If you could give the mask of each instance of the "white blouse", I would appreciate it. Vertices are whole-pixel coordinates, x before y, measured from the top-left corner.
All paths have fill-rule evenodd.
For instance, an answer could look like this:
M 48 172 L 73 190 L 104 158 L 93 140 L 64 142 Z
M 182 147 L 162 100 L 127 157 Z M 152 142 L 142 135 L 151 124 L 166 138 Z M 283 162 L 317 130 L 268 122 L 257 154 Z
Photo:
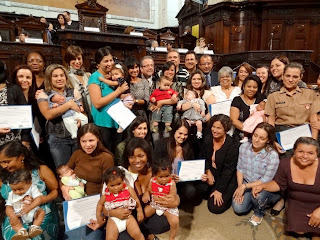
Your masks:
M 221 86 L 213 86 L 215 87 L 211 87 L 211 91 L 215 97 L 216 102 L 227 101 L 225 100 L 230 100 L 232 101 L 234 97 L 239 96 L 241 93 L 241 88 L 236 86 L 232 91 L 228 99 L 227 96 L 222 90 Z

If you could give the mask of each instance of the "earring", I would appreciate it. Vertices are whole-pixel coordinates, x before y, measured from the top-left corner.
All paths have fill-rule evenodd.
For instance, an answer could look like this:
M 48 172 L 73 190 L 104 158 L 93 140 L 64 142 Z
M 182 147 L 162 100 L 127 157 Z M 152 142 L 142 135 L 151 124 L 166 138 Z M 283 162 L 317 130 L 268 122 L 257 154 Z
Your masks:
M 25 161 L 21 160 L 22 163 Z

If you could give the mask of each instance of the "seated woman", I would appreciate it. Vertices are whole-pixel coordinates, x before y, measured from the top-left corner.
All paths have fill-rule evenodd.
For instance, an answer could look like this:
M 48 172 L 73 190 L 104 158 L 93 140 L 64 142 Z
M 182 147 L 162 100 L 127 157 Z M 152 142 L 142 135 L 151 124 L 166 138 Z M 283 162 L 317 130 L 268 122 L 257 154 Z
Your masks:
M 147 119 L 139 116 L 135 118 L 128 128 L 127 134 L 128 132 L 128 134 L 126 139 L 117 145 L 117 146 L 115 154 L 115 165 L 122 166 L 123 166 L 123 153 L 126 145 L 128 141 L 135 137 L 139 138 L 143 138 L 150 142 L 150 138 L 148 132 L 149 134 Z
M 169 138 L 164 138 L 154 143 L 155 147 L 153 150 L 153 161 L 156 161 L 160 159 L 169 159 L 172 164 L 172 175 L 173 179 L 177 184 L 177 191 L 182 203 L 190 203 L 196 205 L 200 204 L 202 199 L 201 192 L 197 190 L 198 182 L 179 182 L 179 178 L 177 174 L 178 166 L 178 161 L 191 160 L 195 159 L 194 154 L 193 144 L 190 143 L 189 132 L 190 134 L 190 127 L 188 123 L 185 119 L 181 119 L 176 121 L 173 126 L 173 129 L 170 134 Z
M 232 123 L 229 117 L 223 114 L 219 114 L 213 116 L 210 120 L 207 127 L 212 131 L 207 135 L 203 142 L 199 158 L 202 159 L 206 159 L 206 171 L 202 178 L 202 180 L 207 182 L 207 186 L 210 196 L 208 199 L 208 207 L 209 211 L 216 214 L 220 214 L 226 211 L 231 205 L 232 197 L 234 192 L 237 187 L 236 178 L 236 168 L 239 150 L 239 143 L 227 134 L 231 127 Z
M 253 69 L 250 64 L 249 64 L 245 62 L 240 65 L 237 71 L 235 80 L 233 84 L 235 86 L 237 86 L 241 88 L 243 83 L 246 78 L 247 77 L 252 74 L 253 70 Z
M 244 136 L 243 127 L 243 123 L 250 115 L 250 106 L 254 104 L 258 104 L 265 98 L 261 93 L 262 84 L 258 76 L 253 75 L 249 75 L 244 81 L 241 87 L 242 91 L 241 95 L 234 98 L 231 104 L 230 113 L 230 118 L 232 122 L 236 129 L 234 133 L 234 138 L 239 142 Z
M 308 137 L 299 137 L 294 144 L 294 155 L 290 158 L 281 160 L 276 175 L 272 181 L 253 187 L 252 192 L 253 195 L 256 199 L 262 191 L 277 192 L 280 190 L 287 193 L 286 222 L 286 232 L 294 232 L 299 234 L 310 233 L 312 234 L 312 240 L 320 240 L 320 191 L 319 187 L 320 181 L 320 174 L 318 157 L 319 151 L 319 145 L 317 141 Z
M 272 180 L 277 170 L 279 163 L 279 158 L 278 153 L 274 150 L 275 132 L 274 127 L 266 123 L 259 123 L 253 132 L 252 143 L 248 142 L 241 145 L 239 151 L 239 156 L 237 166 L 237 177 L 238 187 L 233 195 L 232 207 L 237 214 L 246 214 L 252 209 L 254 210 L 254 214 L 249 221 L 253 226 L 259 225 L 262 221 L 267 206 L 279 200 L 281 194 L 266 192 L 268 191 L 262 191 L 257 198 L 253 198 L 250 189 L 262 183 L 268 182 Z
M 32 184 L 36 185 L 42 194 L 40 207 L 45 210 L 45 216 L 41 226 L 44 232 L 35 239 L 39 240 L 50 239 L 58 239 L 58 224 L 59 220 L 58 211 L 52 201 L 58 197 L 58 183 L 53 172 L 37 158 L 19 141 L 12 141 L 5 144 L 0 147 L 0 169 L 3 174 L 0 179 L 1 195 L 6 200 L 11 189 L 6 180 L 9 174 L 17 170 L 25 169 L 31 172 L 32 178 Z M 4 240 L 10 240 L 15 233 L 10 224 L 8 217 L 5 217 L 3 222 L 1 218 L 2 226 L 2 236 Z
M 150 166 L 151 162 L 152 164 L 151 149 L 150 144 L 145 139 L 139 138 L 133 138 L 128 142 L 124 151 L 124 167 L 129 171 L 126 171 L 127 184 L 134 188 L 142 204 L 141 199 L 147 188 L 149 184 L 152 174 Z M 154 239 L 150 237 L 154 234 L 159 234 L 165 232 L 169 230 L 169 225 L 167 221 L 165 216 L 160 216 L 154 215 L 146 220 L 145 219 L 141 227 L 142 231 L 145 235 L 149 235 L 149 239 Z M 168 208 L 176 208 L 179 204 L 180 200 L 178 195 L 174 196 L 168 195 L 166 196 L 160 196 L 158 200 L 154 201 L 158 204 Z M 131 213 L 131 211 L 126 209 L 115 209 L 114 212 L 117 211 L 117 217 L 120 219 L 124 219 L 128 217 Z
M 91 123 L 89 123 L 81 127 L 78 132 L 78 143 L 79 149 L 73 153 L 67 165 L 69 167 L 73 170 L 76 176 L 87 181 L 85 190 L 88 196 L 101 193 L 103 183 L 102 178 L 104 172 L 114 165 L 113 157 L 111 153 L 103 146 L 98 127 Z M 99 229 L 101 226 L 96 221 L 92 221 L 92 223 L 88 225 L 65 233 L 68 239 L 103 239 L 103 230 Z M 75 188 L 69 187 L 62 184 L 61 189 L 62 193 L 65 200 L 72 200 L 69 192 L 71 190 Z
M 208 49 L 208 47 L 206 45 L 205 38 L 203 37 L 199 38 L 197 41 L 197 45 L 194 49 L 194 52 L 198 54 L 200 53 L 203 54 L 205 50 L 206 52 Z

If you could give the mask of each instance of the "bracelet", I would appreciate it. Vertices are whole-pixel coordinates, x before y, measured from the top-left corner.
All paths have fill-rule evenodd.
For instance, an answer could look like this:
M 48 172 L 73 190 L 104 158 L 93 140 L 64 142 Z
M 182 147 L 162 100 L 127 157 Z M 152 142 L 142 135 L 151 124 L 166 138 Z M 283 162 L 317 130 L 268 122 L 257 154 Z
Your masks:
M 247 186 L 244 182 L 245 189 L 243 190 L 246 191 L 247 190 Z

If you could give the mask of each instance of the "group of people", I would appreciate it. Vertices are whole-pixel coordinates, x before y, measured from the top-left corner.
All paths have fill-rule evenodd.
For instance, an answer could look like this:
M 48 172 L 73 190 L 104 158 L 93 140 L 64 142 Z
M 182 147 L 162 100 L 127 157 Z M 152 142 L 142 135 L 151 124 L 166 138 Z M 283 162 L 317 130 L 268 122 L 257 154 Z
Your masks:
M 65 57 L 67 68 L 58 64 L 46 65 L 46 60 L 42 52 L 31 52 L 25 56 L 25 65 L 18 65 L 9 77 L 4 64 L 0 61 L 0 102 L 2 106 L 28 104 L 32 106 L 35 130 L 41 135 L 38 149 L 30 136 L 30 130 L 0 128 L 0 146 L 1 226 L 3 239 L 58 239 L 60 217 L 55 204 L 59 194 L 66 200 L 97 194 L 102 194 L 96 208 L 96 217 L 88 225 L 64 233 L 64 239 L 157 239 L 156 234 L 170 230 L 170 239 L 175 239 L 179 229 L 179 205 L 195 206 L 207 198 L 208 210 L 215 214 L 221 214 L 231 207 L 236 214 L 246 214 L 253 209 L 254 213 L 249 222 L 254 226 L 261 224 L 266 208 L 273 207 L 272 214 L 279 214 L 286 201 L 287 223 L 286 230 L 300 234 L 311 233 L 313 239 L 320 239 L 320 208 L 318 181 L 318 162 L 319 146 L 317 139 L 320 126 L 317 114 L 320 110 L 318 90 L 307 89 L 302 79 L 304 71 L 300 63 L 292 63 L 284 56 L 277 57 L 267 66 L 258 67 L 253 76 L 254 68 L 246 63 L 241 64 L 234 79 L 233 69 L 226 66 L 215 72 L 211 55 L 201 55 L 199 59 L 193 50 L 185 54 L 185 67 L 181 66 L 179 53 L 173 50 L 167 53 L 167 61 L 157 73 L 152 56 L 145 56 L 139 61 L 132 57 L 116 63 L 108 47 L 99 48 L 95 55 L 95 73 L 86 72 L 83 65 L 83 50 L 76 46 L 68 46 Z M 285 152 L 275 140 L 275 132 L 286 130 L 306 123 L 310 124 L 313 138 L 303 137 L 297 140 L 292 151 Z M 205 159 L 205 169 L 200 181 L 180 182 L 178 168 L 179 161 Z M 108 114 L 107 109 L 119 100 L 137 116 L 125 131 Z M 230 101 L 229 114 L 211 114 L 211 108 L 224 101 Z

